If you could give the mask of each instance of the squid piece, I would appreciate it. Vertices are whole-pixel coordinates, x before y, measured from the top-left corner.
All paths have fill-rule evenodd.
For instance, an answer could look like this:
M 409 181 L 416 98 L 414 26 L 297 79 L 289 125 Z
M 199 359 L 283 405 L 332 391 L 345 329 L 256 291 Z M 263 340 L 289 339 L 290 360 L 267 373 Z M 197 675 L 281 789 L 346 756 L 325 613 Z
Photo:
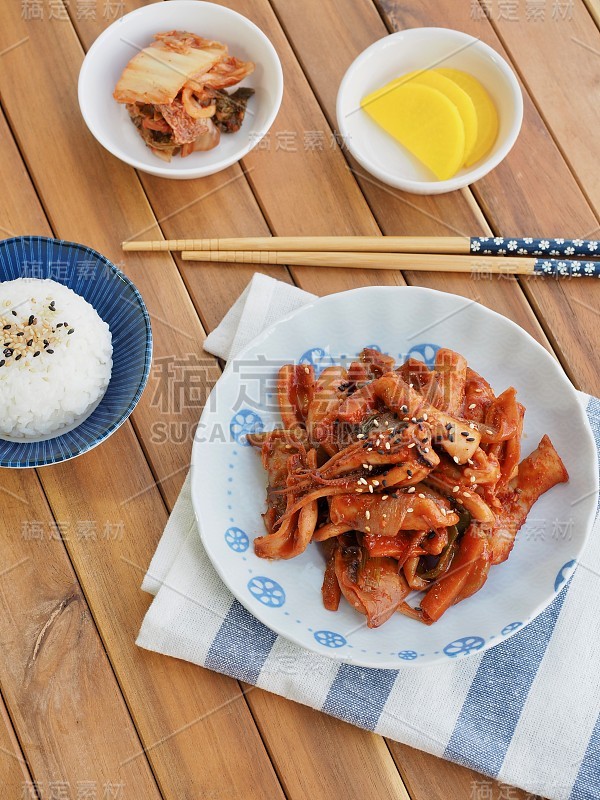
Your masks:
M 426 534 L 422 531 L 401 531 L 397 536 L 382 536 L 374 534 L 364 534 L 362 541 L 363 545 L 367 550 L 370 556 L 375 557 L 392 557 L 398 561 L 398 567 L 401 568 L 407 559 L 416 554 Z
M 392 357 L 372 348 L 363 348 L 360 354 L 359 358 L 367 367 L 371 378 L 376 378 L 394 370 L 395 366 L 395 359 Z
M 420 555 L 415 555 L 405 560 L 402 568 L 404 576 L 410 588 L 414 591 L 422 591 L 429 588 L 429 583 L 421 578 L 417 573 L 417 569 L 420 561 Z
M 314 534 L 314 541 L 320 542 L 324 542 L 341 535 L 352 530 L 351 526 L 343 523 L 339 524 L 336 524 L 329 522 L 317 528 Z
M 481 435 L 477 429 L 469 427 L 468 423 L 451 416 L 427 403 L 421 395 L 404 382 L 398 373 L 388 373 L 374 382 L 373 386 L 376 394 L 390 410 L 409 418 L 424 418 L 434 426 L 433 441 L 441 447 L 458 463 L 466 463 L 480 444 Z
M 341 591 L 348 602 L 360 613 L 367 617 L 367 627 L 377 628 L 390 618 L 409 593 L 410 588 L 403 577 L 399 574 L 396 561 L 391 558 L 369 558 L 364 548 L 354 545 L 339 544 L 335 557 L 335 571 Z
M 467 372 L 467 361 L 463 356 L 451 350 L 441 347 L 436 353 L 434 369 L 439 378 L 442 398 L 437 407 L 442 411 L 455 416 L 459 414 L 463 404 Z
M 313 366 L 288 364 L 281 367 L 278 374 L 277 393 L 279 407 L 284 427 L 291 430 L 300 425 L 304 425 L 308 415 L 309 407 L 313 397 L 315 385 Z
M 453 511 L 449 503 L 439 496 L 432 494 L 424 485 L 416 485 L 415 492 L 397 491 L 389 495 L 384 502 L 382 496 L 374 494 L 346 494 L 333 497 L 330 501 L 330 518 L 333 523 L 349 525 L 355 530 L 382 536 L 394 536 L 401 530 L 413 530 L 428 531 L 432 529 L 455 524 L 459 519 L 458 515 Z
M 312 397 L 309 403 L 306 418 L 306 422 L 309 438 L 315 444 L 328 443 L 334 453 L 337 449 L 334 445 L 334 425 L 339 407 L 345 396 L 343 389 L 347 382 L 348 375 L 343 367 L 334 365 L 326 368 L 321 373 L 315 383 Z
M 485 414 L 484 424 L 480 428 L 482 435 L 482 442 L 487 443 L 495 443 L 505 441 L 515 436 L 521 423 L 525 408 L 516 401 L 516 390 L 511 386 L 491 402 Z
M 335 569 L 335 558 L 338 547 L 338 540 L 330 540 L 324 546 L 324 552 L 326 559 L 326 564 L 322 588 L 322 596 L 324 607 L 328 610 L 333 611 L 337 611 L 341 597 L 341 591 Z
M 449 607 L 456 602 L 466 585 L 475 566 L 484 553 L 486 545 L 486 540 L 472 524 L 462 537 L 458 552 L 452 562 L 449 570 L 434 584 L 429 589 L 420 604 L 424 617 L 431 622 L 437 621 Z
M 474 519 L 482 523 L 494 523 L 496 516 L 482 497 L 469 484 L 465 483 L 465 476 L 457 469 L 453 469 L 453 464 L 443 461 L 443 467 L 428 475 L 424 482 L 428 486 L 442 493 L 453 497 L 455 501 L 467 510 Z
M 278 559 L 290 559 L 302 553 L 311 541 L 318 519 L 318 506 L 316 498 L 305 505 L 298 511 L 285 517 L 277 530 L 272 531 L 265 536 L 256 538 L 254 542 L 254 547 L 256 555 L 263 558 Z M 299 461 L 303 458 L 299 454 L 290 458 L 288 462 L 288 484 L 293 478 L 290 468 L 295 466 L 294 461 Z M 313 468 L 316 464 L 316 450 L 311 450 L 305 458 L 308 467 Z
M 403 365 L 396 370 L 404 382 L 410 385 L 414 388 L 424 397 L 427 402 L 438 408 L 442 398 L 439 375 L 429 369 L 425 363 L 413 358 L 408 358 Z
M 305 453 L 306 440 L 294 432 L 277 430 L 268 433 L 248 434 L 247 440 L 252 446 L 260 447 L 262 464 L 267 474 L 268 479 L 267 490 L 267 512 L 262 516 L 268 533 L 272 532 L 275 526 L 286 510 L 287 504 L 286 496 L 281 492 L 287 485 L 290 458 Z
M 492 531 L 491 540 L 491 564 L 498 564 L 506 560 L 511 552 L 517 533 L 524 523 L 531 508 L 540 496 L 557 484 L 567 482 L 569 478 L 567 470 L 547 435 L 545 435 L 535 450 L 520 463 L 516 479 L 511 482 L 506 493 L 502 497 L 502 510 Z
M 460 415 L 468 418 L 477 422 L 484 422 L 486 412 L 490 404 L 495 398 L 494 392 L 488 382 L 480 375 L 468 366 L 466 374 L 465 389 L 463 407 L 463 411 Z

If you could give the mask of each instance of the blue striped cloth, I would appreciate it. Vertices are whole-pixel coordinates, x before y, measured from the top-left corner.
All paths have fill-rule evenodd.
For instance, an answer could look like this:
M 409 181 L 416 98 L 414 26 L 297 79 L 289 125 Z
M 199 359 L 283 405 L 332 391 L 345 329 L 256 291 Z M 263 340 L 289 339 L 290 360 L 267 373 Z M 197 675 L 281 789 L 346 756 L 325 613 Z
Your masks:
M 574 574 L 552 604 L 522 631 L 488 651 L 460 661 L 396 669 L 372 669 L 343 664 L 309 652 L 273 633 L 240 605 L 222 584 L 204 552 L 195 523 L 188 477 L 141 588 L 155 595 L 136 642 L 141 647 L 190 661 L 308 705 L 356 725 L 467 766 L 486 775 L 551 800 L 599 800 L 600 791 L 600 616 L 597 605 L 600 594 L 600 523 L 597 517 L 589 544 Z M 275 319 L 307 301 L 311 296 L 262 276 L 257 276 L 205 347 L 226 358 Z M 600 400 L 582 395 L 599 450 L 600 446 Z

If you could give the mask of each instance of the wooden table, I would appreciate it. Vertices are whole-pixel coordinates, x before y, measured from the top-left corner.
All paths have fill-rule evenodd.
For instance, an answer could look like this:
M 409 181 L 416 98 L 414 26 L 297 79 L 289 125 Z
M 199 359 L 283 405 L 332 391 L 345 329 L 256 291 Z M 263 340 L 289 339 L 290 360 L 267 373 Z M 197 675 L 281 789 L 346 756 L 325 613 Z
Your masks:
M 99 448 L 71 462 L 37 471 L 2 471 L 0 478 L 2 553 L 0 577 L 0 713 L 0 784 L 3 798 L 41 797 L 164 800 L 387 799 L 524 800 L 526 795 L 451 764 L 342 723 L 294 703 L 189 664 L 138 649 L 133 643 L 150 599 L 139 586 L 188 469 L 192 436 L 204 399 L 221 370 L 202 350 L 203 340 L 249 281 L 251 267 L 193 266 L 167 254 L 122 255 L 119 242 L 127 238 L 293 234 L 559 235 L 597 237 L 600 184 L 596 144 L 600 121 L 599 0 L 492 2 L 435 0 L 407 3 L 365 0 L 231 0 L 227 3 L 256 22 L 272 40 L 284 64 L 286 97 L 269 138 L 240 164 L 212 177 L 190 182 L 167 181 L 136 173 L 103 150 L 89 134 L 77 109 L 77 76 L 84 52 L 115 17 L 139 4 L 137 0 L 71 0 L 66 10 L 61 0 L 3 0 L 0 30 L 0 85 L 1 95 L 0 224 L 3 235 L 44 234 L 82 242 L 100 250 L 124 269 L 140 289 L 151 312 L 155 341 L 155 368 L 141 402 L 128 423 Z M 425 25 L 454 27 L 476 35 L 509 58 L 523 83 L 526 116 L 518 143 L 502 165 L 470 189 L 439 197 L 406 195 L 379 184 L 344 154 L 333 132 L 335 96 L 343 72 L 361 50 L 391 30 Z M 558 357 L 577 387 L 600 395 L 598 287 L 589 281 L 480 279 L 448 274 L 273 268 L 267 273 L 321 295 L 369 284 L 418 284 L 467 295 L 515 320 Z M 163 367 L 201 362 L 202 392 L 191 403 L 164 398 Z

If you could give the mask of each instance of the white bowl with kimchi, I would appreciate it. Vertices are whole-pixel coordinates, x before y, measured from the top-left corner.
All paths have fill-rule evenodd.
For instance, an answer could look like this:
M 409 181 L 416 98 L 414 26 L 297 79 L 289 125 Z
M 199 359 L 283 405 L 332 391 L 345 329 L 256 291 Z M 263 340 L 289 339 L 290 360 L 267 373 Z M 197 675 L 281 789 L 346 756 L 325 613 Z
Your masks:
M 306 649 L 363 666 L 394 668 L 478 654 L 516 635 L 556 597 L 573 573 L 592 525 L 597 506 L 598 470 L 594 439 L 582 402 L 557 361 L 525 331 L 504 317 L 466 298 L 418 287 L 371 287 L 320 298 L 267 330 L 227 366 L 202 414 L 192 456 L 192 496 L 204 548 L 222 579 L 239 601 L 269 628 Z
M 189 179 L 214 174 L 237 162 L 256 146 L 270 128 L 279 110 L 283 93 L 283 76 L 280 62 L 272 43 L 253 22 L 229 8 L 196 0 L 171 0 L 167 3 L 154 3 L 134 10 L 109 26 L 95 41 L 87 54 L 80 71 L 78 93 L 81 112 L 89 129 L 102 146 L 118 158 L 136 168 L 153 175 L 176 179 Z

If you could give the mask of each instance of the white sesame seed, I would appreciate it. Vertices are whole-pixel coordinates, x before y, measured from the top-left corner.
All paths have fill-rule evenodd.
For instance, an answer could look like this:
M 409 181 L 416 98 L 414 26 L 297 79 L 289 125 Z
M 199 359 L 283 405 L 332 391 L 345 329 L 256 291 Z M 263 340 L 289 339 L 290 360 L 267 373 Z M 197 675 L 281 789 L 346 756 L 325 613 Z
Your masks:
M 469 410 L 472 410 L 476 408 L 476 404 L 474 403 L 473 403 L 468 406 Z
M 370 528 L 369 526 L 365 526 L 365 532 L 370 533 Z
M 470 423 L 469 426 L 469 428 L 474 429 L 476 429 L 476 425 L 474 423 Z
M 367 482 L 365 478 L 363 477 L 362 477 L 358 479 L 357 483 L 360 484 L 367 485 Z
M 423 493 L 419 493 L 418 496 L 419 498 L 424 499 L 425 499 L 425 494 Z
M 407 513 L 411 513 L 415 510 L 412 508 L 408 508 L 407 511 Z
M 372 480 L 372 485 L 375 486 L 379 486 L 379 481 L 377 480 Z
M 386 450 L 390 450 L 391 448 L 390 442 L 389 441 L 385 443 L 385 448 Z
M 373 422 L 374 425 L 377 426 L 379 425 L 379 423 L 377 419 L 374 419 Z
M 372 493 L 374 492 L 374 490 L 372 485 L 369 485 L 369 492 Z
M 415 447 L 415 443 L 413 442 L 408 445 L 408 449 Z
M 454 494 L 455 493 L 459 491 L 459 486 L 457 485 L 455 486 L 454 486 L 452 490 Z
M 463 496 L 468 498 L 472 496 L 471 495 L 469 492 L 465 491 L 463 492 Z
M 373 449 L 372 447 L 368 447 L 367 450 L 367 452 L 371 452 Z
M 407 493 L 414 493 L 416 491 L 414 486 L 410 486 L 407 491 L 409 492 Z
M 453 458 L 454 462 L 458 464 L 459 462 L 460 464 L 458 456 L 454 456 Z
M 426 448 L 423 448 L 423 452 L 426 453 L 430 452 L 428 447 L 424 447 Z
M 486 429 L 486 433 L 489 435 L 493 435 L 494 433 L 494 431 L 490 429 Z
M 414 384 L 413 383 L 409 383 L 409 388 L 414 388 Z
M 356 491 L 355 489 L 356 493 L 362 493 L 362 489 L 356 489 Z
M 365 513 L 365 516 L 367 520 L 369 520 L 371 515 L 370 510 L 367 509 Z
M 474 475 L 470 476 L 470 481 L 471 483 L 475 483 L 476 479 Z
M 305 367 L 304 370 L 306 374 L 310 374 L 310 370 L 309 367 Z
M 416 423 L 417 419 L 416 421 L 416 417 L 413 416 L 411 419 L 411 422 Z
M 382 499 L 381 497 L 382 500 L 386 500 L 388 499 L 388 495 L 382 495 Z
M 472 459 L 468 459 L 469 466 L 470 465 L 474 465 L 474 461 Z
M 445 508 L 441 508 L 441 511 L 444 516 L 446 516 L 447 512 Z
M 365 434 L 359 433 L 356 438 L 359 439 L 361 439 L 365 438 Z
M 369 464 L 363 463 L 362 466 L 364 469 L 368 469 Z
M 426 421 L 427 421 L 428 417 L 427 413 L 424 413 L 423 416 L 423 420 Z

